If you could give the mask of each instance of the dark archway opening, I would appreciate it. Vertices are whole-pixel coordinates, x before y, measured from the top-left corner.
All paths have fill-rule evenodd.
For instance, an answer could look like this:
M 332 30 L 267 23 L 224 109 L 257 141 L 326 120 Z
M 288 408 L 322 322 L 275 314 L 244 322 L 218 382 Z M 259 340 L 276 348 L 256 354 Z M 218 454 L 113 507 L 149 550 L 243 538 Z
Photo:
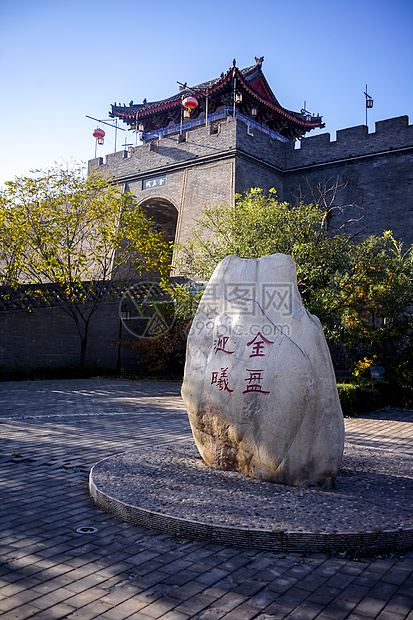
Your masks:
M 178 212 L 175 206 L 167 199 L 160 197 L 151 197 L 146 199 L 138 205 L 139 209 L 143 212 L 146 217 L 151 219 L 152 223 L 151 227 L 154 232 L 163 232 L 167 242 L 174 242 L 175 238 L 178 218 Z M 131 262 L 127 262 L 120 269 L 118 275 L 119 279 L 128 280 L 134 280 L 144 278 L 156 278 L 160 277 L 160 273 L 154 270 L 144 270 L 138 273 Z
M 171 242 L 175 241 L 178 216 L 178 212 L 175 206 L 167 199 L 159 197 L 150 197 L 138 205 L 149 219 L 150 217 L 154 223 L 154 227 L 156 231 L 163 231 L 166 236 L 166 240 Z

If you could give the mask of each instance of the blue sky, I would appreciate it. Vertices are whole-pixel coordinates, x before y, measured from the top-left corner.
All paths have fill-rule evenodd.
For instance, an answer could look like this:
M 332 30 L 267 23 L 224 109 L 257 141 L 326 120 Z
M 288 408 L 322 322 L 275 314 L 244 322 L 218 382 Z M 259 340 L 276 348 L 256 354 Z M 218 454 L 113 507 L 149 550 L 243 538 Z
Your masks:
M 85 162 L 94 156 L 95 142 L 92 134 L 96 124 L 85 115 L 107 119 L 110 103 L 161 99 L 177 92 L 177 80 L 192 85 L 215 77 L 230 67 L 234 57 L 239 68 L 253 65 L 255 56 L 265 56 L 263 70 L 279 102 L 289 109 L 300 110 L 305 100 L 309 111 L 322 115 L 333 140 L 337 129 L 365 124 L 365 84 L 375 101 L 369 116 L 370 132 L 376 121 L 407 114 L 413 124 L 413 2 L 409 0 L 312 0 L 279 0 L 186 2 L 125 0 L 119 3 L 91 0 L 73 0 L 64 3 L 52 0 L 0 0 L 0 65 L 1 69 L 0 106 L 0 186 L 17 175 L 27 175 L 30 170 L 71 162 Z M 106 127 L 107 137 L 98 154 L 103 156 L 114 149 L 114 133 Z M 127 134 L 118 132 L 118 151 Z M 134 142 L 129 133 L 126 141 Z

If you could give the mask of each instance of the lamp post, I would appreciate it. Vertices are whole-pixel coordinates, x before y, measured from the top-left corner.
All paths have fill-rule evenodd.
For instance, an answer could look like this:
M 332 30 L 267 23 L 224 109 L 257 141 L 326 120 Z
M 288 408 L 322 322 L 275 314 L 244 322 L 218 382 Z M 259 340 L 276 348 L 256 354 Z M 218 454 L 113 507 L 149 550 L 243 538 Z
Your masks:
M 144 140 L 144 129 L 145 131 L 144 125 L 142 122 L 138 123 L 139 117 L 139 111 L 138 109 L 136 113 L 135 126 L 135 146 L 137 146 L 138 137 L 141 142 L 145 141 Z
M 364 93 L 365 94 L 366 108 L 366 125 L 368 128 L 368 118 L 367 113 L 368 115 L 368 109 L 372 108 L 373 106 L 373 100 L 371 96 L 370 95 L 369 96 L 367 90 L 368 92 L 367 83 L 366 85 L 366 89 Z
M 96 121 L 100 124 L 109 125 L 107 126 L 111 127 L 115 129 L 115 135 L 114 152 L 116 152 L 117 131 L 119 130 L 126 131 L 123 127 L 118 127 L 117 120 L 116 118 L 114 125 L 112 120 L 112 123 L 107 122 L 101 119 L 99 119 L 92 117 L 88 115 L 84 115 L 88 118 Z M 99 128 L 98 128 L 94 131 L 104 131 Z M 96 144 L 95 146 L 95 158 L 96 156 Z M 93 133 L 93 134 L 95 138 L 95 133 Z M 107 119 L 110 120 L 112 119 Z M 105 136 L 104 132 L 103 133 Z

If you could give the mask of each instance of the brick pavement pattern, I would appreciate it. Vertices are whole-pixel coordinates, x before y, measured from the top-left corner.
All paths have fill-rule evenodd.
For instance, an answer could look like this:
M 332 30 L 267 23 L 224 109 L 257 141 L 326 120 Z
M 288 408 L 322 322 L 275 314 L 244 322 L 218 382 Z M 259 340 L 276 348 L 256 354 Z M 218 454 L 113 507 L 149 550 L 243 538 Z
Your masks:
M 189 423 L 179 394 L 180 383 L 95 379 L 89 380 L 0 383 L 0 501 L 0 615 L 3 620 L 35 617 L 39 619 L 176 620 L 276 620 L 287 618 L 294 620 L 413 620 L 413 550 L 401 556 L 351 559 L 320 554 L 284 554 L 232 548 L 182 539 L 120 522 L 95 507 L 88 496 L 87 481 L 89 469 L 96 461 L 131 448 L 179 441 L 190 437 Z M 413 450 L 413 412 L 385 411 L 358 419 L 346 420 L 347 440 L 355 444 L 411 454 Z M 79 528 L 96 528 L 88 533 L 77 532 Z

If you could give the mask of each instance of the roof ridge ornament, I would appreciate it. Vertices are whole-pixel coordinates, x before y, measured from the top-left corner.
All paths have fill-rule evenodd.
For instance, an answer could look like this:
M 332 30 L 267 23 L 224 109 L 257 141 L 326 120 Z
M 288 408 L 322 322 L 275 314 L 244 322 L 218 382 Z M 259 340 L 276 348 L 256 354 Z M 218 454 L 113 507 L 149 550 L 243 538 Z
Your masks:
M 255 61 L 256 65 L 258 65 L 260 68 L 264 60 L 264 56 L 261 57 L 255 57 Z

